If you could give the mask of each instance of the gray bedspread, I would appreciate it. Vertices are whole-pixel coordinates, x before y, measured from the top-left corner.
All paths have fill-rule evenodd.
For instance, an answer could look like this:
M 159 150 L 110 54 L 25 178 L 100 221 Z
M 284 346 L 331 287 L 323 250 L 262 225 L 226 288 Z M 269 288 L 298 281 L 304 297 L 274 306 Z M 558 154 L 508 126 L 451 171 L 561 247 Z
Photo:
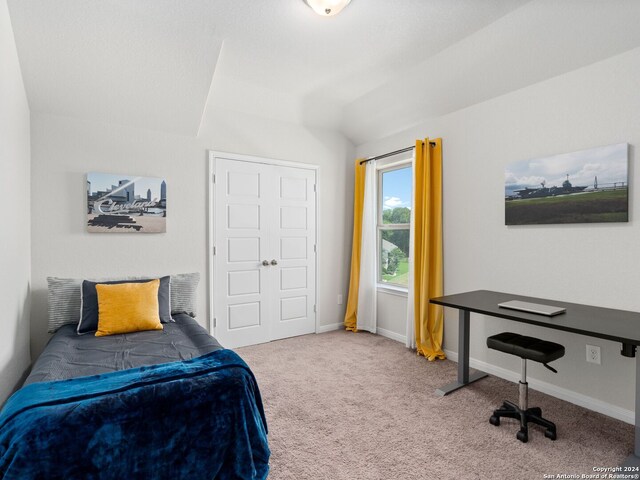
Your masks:
M 195 320 L 185 314 L 173 315 L 176 323 L 166 323 L 163 330 L 148 331 L 102 337 L 96 337 L 91 334 L 79 336 L 76 332 L 76 325 L 66 325 L 60 328 L 51 339 L 44 351 L 35 363 L 24 385 L 33 383 L 59 380 L 123 370 L 143 366 L 191 359 L 222 348 L 215 338 L 211 337 Z

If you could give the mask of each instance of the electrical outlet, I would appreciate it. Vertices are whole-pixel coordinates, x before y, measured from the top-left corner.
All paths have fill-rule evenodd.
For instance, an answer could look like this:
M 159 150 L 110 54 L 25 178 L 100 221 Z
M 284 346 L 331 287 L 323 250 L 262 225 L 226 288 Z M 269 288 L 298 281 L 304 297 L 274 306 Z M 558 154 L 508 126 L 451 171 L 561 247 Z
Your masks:
M 337 294 L 337 303 L 338 305 L 342 305 L 343 303 L 343 295 L 339 294 L 338 296 Z
M 599 346 L 586 345 L 586 362 L 592 363 L 600 365 L 601 363 L 601 351 Z

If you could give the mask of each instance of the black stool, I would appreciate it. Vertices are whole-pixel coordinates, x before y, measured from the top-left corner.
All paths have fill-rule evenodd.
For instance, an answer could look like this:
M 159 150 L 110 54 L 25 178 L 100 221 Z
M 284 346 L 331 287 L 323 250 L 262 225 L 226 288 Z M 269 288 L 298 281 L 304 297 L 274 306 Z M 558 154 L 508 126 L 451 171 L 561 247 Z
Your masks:
M 522 361 L 521 380 L 519 384 L 519 406 L 505 400 L 501 408 L 494 411 L 490 419 L 492 425 L 499 426 L 501 417 L 513 418 L 520 420 L 520 431 L 516 434 L 517 439 L 524 443 L 528 442 L 528 423 L 533 423 L 546 427 L 545 437 L 556 441 L 556 425 L 542 417 L 542 410 L 536 407 L 528 409 L 528 385 L 526 379 L 526 363 L 527 359 L 542 363 L 548 369 L 556 373 L 558 372 L 547 364 L 564 356 L 565 348 L 559 344 L 508 332 L 504 332 L 487 338 L 487 347 L 521 357 Z

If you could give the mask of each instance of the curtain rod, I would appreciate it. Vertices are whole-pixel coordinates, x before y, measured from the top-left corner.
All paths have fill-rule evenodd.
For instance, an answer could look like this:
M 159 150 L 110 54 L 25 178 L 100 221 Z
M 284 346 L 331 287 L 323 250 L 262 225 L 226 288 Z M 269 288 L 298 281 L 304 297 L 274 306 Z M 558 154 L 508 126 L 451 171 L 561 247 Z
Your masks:
M 360 166 L 361 165 L 370 161 L 376 160 L 384 158 L 413 150 L 416 146 L 411 146 L 409 147 L 408 147 L 391 152 L 376 156 L 367 158 L 359 162 Z M 429 142 L 432 147 L 433 147 L 437 146 L 435 142 Z

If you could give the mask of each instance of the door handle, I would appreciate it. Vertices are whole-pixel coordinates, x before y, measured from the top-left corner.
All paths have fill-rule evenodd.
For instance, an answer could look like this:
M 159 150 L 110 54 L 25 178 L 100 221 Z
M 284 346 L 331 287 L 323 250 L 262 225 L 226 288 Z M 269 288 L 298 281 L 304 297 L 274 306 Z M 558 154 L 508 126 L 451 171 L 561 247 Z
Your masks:
M 274 266 L 278 264 L 278 262 L 274 259 L 272 259 L 270 263 Z
M 263 260 L 262 263 L 263 266 L 269 266 L 269 261 L 267 260 Z

